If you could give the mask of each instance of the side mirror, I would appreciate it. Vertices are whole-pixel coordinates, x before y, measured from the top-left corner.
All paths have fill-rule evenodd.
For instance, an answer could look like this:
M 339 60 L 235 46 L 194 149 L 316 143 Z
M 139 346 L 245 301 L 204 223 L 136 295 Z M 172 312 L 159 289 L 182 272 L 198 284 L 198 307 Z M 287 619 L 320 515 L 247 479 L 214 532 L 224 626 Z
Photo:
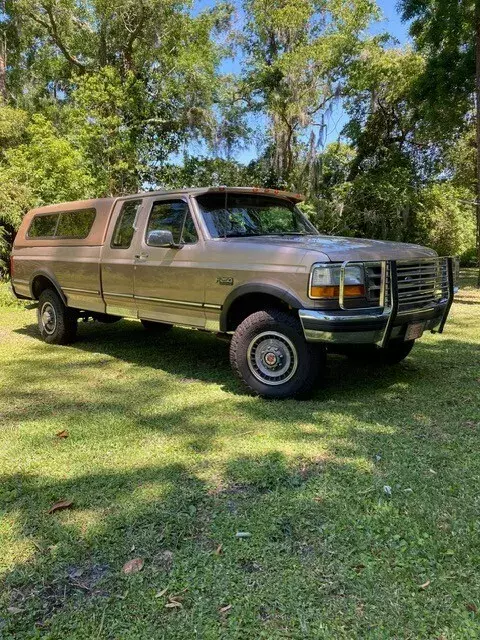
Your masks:
M 174 241 L 171 231 L 165 230 L 153 230 L 148 233 L 147 239 L 147 245 L 154 247 L 174 247 L 178 246 Z

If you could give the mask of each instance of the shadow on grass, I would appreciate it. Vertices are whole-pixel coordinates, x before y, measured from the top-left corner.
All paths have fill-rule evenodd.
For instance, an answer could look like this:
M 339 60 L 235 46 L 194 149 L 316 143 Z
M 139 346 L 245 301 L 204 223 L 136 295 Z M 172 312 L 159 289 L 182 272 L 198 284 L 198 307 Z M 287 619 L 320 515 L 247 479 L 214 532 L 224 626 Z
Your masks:
M 423 440 L 415 452 L 417 468 L 408 479 L 424 484 L 420 500 L 396 483 L 393 502 L 383 491 L 382 462 L 370 470 L 335 458 L 287 458 L 280 452 L 232 458 L 222 467 L 222 481 L 215 487 L 207 485 L 193 469 L 180 464 L 132 469 L 124 472 L 91 472 L 68 480 L 23 474 L 0 476 L 3 516 L 21 523 L 15 535 L 37 549 L 28 560 L 19 563 L 0 583 L 0 605 L 11 612 L 0 612 L 1 637 L 96 638 L 284 637 L 307 638 L 373 638 L 379 624 L 385 637 L 395 637 L 399 627 L 407 637 L 430 638 L 446 627 L 459 632 L 469 620 L 463 602 L 480 594 L 468 553 L 462 560 L 464 545 L 475 545 L 474 530 L 450 540 L 447 527 L 474 520 L 474 501 L 458 499 L 462 487 L 443 495 L 434 476 L 425 480 L 425 465 L 430 464 L 431 442 Z M 440 596 L 419 594 L 417 584 L 433 571 L 439 589 L 451 589 L 453 577 L 461 571 L 462 585 L 456 586 L 447 608 Z M 373 431 L 366 446 L 382 450 L 400 444 L 404 434 Z M 477 456 L 465 456 L 461 480 L 470 481 L 479 471 Z M 143 572 L 128 577 L 121 572 L 124 562 L 138 556 L 145 561 Z M 74 509 L 48 515 L 49 505 L 62 498 L 74 499 Z M 168 594 L 180 594 L 182 607 L 177 613 L 167 608 Z M 452 461 L 443 462 L 442 472 L 452 480 L 457 472 Z M 232 602 L 235 606 L 227 618 L 218 611 Z M 442 554 L 448 545 L 457 562 Z M 235 537 L 238 530 L 250 535 L 246 540 Z M 84 516 L 90 518 L 88 527 L 82 526 Z
M 65 375 L 81 377 L 91 369 L 98 369 L 110 363 L 110 358 L 144 368 L 151 368 L 168 374 L 173 377 L 172 381 L 187 385 L 193 381 L 219 385 L 225 391 L 238 397 L 239 402 L 248 394 L 231 371 L 228 360 L 228 345 L 210 334 L 178 328 L 164 336 L 156 338 L 149 337 L 138 322 L 123 321 L 113 325 L 81 324 L 78 340 L 69 348 L 93 354 L 99 358 L 88 362 L 71 362 L 68 357 L 69 351 L 63 351 L 64 358 L 51 361 L 52 348 L 40 342 L 36 325 L 30 325 L 16 332 L 39 339 L 39 347 L 34 355 L 35 365 L 30 374 L 25 369 L 26 361 L 19 360 L 12 364 L 12 376 L 15 376 L 15 367 L 22 368 L 21 383 L 34 382 L 43 371 L 54 379 Z M 325 382 L 320 385 L 309 402 L 287 401 L 249 405 L 260 414 L 276 414 L 277 409 L 268 407 L 283 406 L 293 410 L 296 417 L 311 415 L 312 403 L 318 408 L 318 401 L 342 402 L 349 412 L 352 406 L 355 414 L 359 403 L 369 409 L 381 393 L 390 393 L 393 400 L 410 395 L 414 398 L 437 398 L 437 408 L 443 403 L 437 392 L 437 385 L 447 385 L 450 378 L 453 385 L 461 378 L 469 383 L 468 376 L 474 376 L 480 357 L 480 344 L 454 340 L 446 336 L 439 336 L 434 343 L 420 341 L 415 347 L 410 358 L 398 365 L 391 367 L 366 363 L 356 363 L 341 356 L 329 356 Z M 142 383 L 144 398 L 156 394 L 160 399 L 168 387 L 168 380 L 147 380 Z M 102 405 L 114 409 L 124 392 L 125 378 L 111 388 Z
M 115 631 L 117 615 L 134 629 L 143 606 L 150 616 L 152 605 L 155 613 L 143 637 L 154 637 L 169 618 L 169 611 L 165 609 L 166 596 L 158 604 L 154 593 L 167 586 L 169 594 L 187 592 L 183 606 L 194 610 L 199 595 L 205 591 L 213 603 L 203 601 L 203 615 L 211 615 L 213 627 L 223 627 L 218 611 L 226 596 L 239 598 L 252 586 L 249 574 L 257 572 L 255 557 L 260 560 L 260 549 L 268 540 L 275 563 L 288 552 L 296 559 L 306 545 L 313 553 L 318 516 L 318 505 L 313 501 L 306 507 L 296 498 L 325 470 L 318 460 L 288 459 L 281 453 L 273 452 L 264 456 L 231 459 L 224 470 L 225 481 L 215 488 L 209 487 L 194 473 L 181 464 L 141 468 L 120 473 L 92 472 L 70 479 L 58 479 L 22 474 L 0 475 L 0 502 L 4 518 L 16 517 L 22 525 L 15 535 L 37 549 L 27 561 L 18 563 L 0 582 L 0 630 L 8 637 L 31 637 L 35 629 L 50 629 L 53 637 L 62 637 L 55 624 L 66 625 L 73 614 L 84 620 L 74 624 L 87 637 L 93 637 L 94 628 L 88 629 L 94 611 L 108 608 L 108 637 L 118 637 Z M 257 537 L 254 548 L 242 546 L 234 533 L 247 521 Z M 122 574 L 122 564 L 134 557 L 141 557 L 145 563 L 144 571 L 136 577 Z M 48 507 L 61 498 L 75 501 L 71 510 L 49 514 Z M 269 588 L 275 584 L 275 576 L 269 572 L 275 567 L 264 564 L 262 578 Z M 133 591 L 134 612 L 125 612 L 124 600 L 128 598 L 129 588 Z M 255 625 L 262 622 L 258 603 L 253 613 Z M 190 634 L 194 631 L 196 621 L 183 619 Z M 80 524 L 86 513 L 90 517 L 87 529 Z M 226 550 L 219 555 L 218 546 L 221 542 Z

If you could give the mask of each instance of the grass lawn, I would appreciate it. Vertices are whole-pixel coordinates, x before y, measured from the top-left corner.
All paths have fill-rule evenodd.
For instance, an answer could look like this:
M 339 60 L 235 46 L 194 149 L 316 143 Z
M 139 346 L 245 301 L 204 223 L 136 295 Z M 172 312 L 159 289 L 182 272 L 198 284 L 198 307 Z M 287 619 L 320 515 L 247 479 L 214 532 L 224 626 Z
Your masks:
M 327 383 L 308 401 L 269 402 L 246 395 L 229 370 L 226 344 L 200 332 L 175 329 L 166 337 L 152 340 L 137 322 L 125 321 L 115 325 L 81 324 L 77 343 L 67 347 L 50 346 L 38 340 L 34 311 L 9 301 L 4 289 L 0 298 L 0 638 L 145 639 L 372 638 L 479 639 L 480 633 L 480 296 L 469 273 L 443 336 L 426 335 L 403 364 L 383 370 L 352 364 L 342 357 L 330 357 Z M 121 567 L 132 558 L 143 558 L 142 571 L 125 576 Z M 48 509 L 58 500 L 73 500 L 72 508 L 49 514 Z M 55 434 L 67 429 L 67 439 Z

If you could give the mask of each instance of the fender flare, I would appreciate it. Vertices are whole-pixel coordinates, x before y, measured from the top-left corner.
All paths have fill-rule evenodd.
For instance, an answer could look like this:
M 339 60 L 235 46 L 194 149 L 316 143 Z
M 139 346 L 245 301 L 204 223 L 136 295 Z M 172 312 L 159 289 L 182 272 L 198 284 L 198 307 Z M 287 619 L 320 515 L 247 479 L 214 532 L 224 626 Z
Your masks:
M 227 322 L 229 310 L 234 302 L 238 299 L 249 294 L 266 294 L 277 298 L 291 307 L 295 309 L 300 309 L 304 307 L 304 303 L 289 291 L 275 285 L 266 283 L 247 283 L 239 286 L 229 293 L 222 307 L 220 318 L 220 331 L 223 332 L 227 331 Z
M 42 276 L 49 280 L 52 284 L 54 288 L 64 304 L 67 306 L 67 301 L 66 297 L 61 288 L 58 282 L 53 275 L 53 274 L 45 270 L 40 269 L 35 271 L 31 276 L 29 285 L 31 297 L 33 300 L 37 299 L 34 294 L 33 289 L 33 283 L 36 277 Z

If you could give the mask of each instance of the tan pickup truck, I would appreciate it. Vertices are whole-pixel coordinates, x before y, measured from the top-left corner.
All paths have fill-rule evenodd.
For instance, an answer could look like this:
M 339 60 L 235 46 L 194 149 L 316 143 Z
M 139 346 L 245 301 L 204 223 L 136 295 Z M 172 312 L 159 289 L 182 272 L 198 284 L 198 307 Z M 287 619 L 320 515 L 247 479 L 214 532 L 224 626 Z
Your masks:
M 75 339 L 78 318 L 112 322 L 124 317 L 139 319 L 147 330 L 161 335 L 176 324 L 231 336 L 230 357 L 233 368 L 249 389 L 264 397 L 285 398 L 310 392 L 323 368 L 327 350 L 380 363 L 396 363 L 405 358 L 425 330 L 442 333 L 455 293 L 456 261 L 449 257 L 438 258 L 434 251 L 417 245 L 320 235 L 297 206 L 302 196 L 276 190 L 226 187 L 153 192 L 121 197 L 68 203 L 34 209 L 27 214 L 17 234 L 11 260 L 13 291 L 17 297 L 38 300 L 38 323 L 41 334 L 48 343 L 65 344 Z

